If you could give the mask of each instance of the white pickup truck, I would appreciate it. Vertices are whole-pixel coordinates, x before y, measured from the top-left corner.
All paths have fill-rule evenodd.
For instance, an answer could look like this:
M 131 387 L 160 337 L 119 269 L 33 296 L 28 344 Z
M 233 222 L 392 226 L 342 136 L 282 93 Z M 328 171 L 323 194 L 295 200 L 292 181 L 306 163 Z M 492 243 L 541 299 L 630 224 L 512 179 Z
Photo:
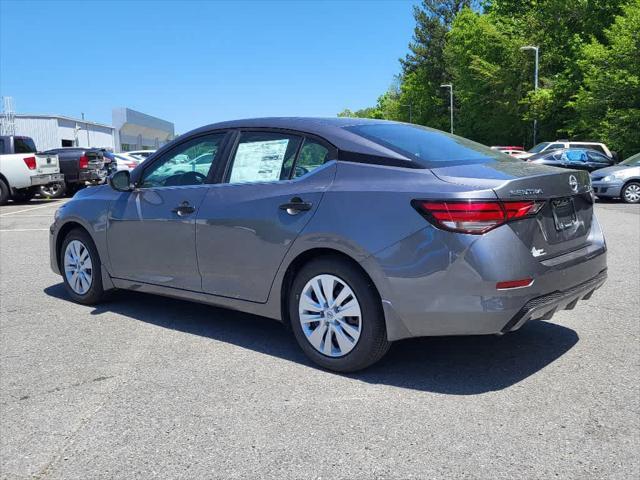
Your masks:
M 0 136 L 0 205 L 6 204 L 9 199 L 16 201 L 29 201 L 38 191 L 41 186 L 59 182 L 64 180 L 64 176 L 60 173 L 59 162 L 57 155 L 37 154 L 34 141 L 27 136 L 11 136 Z

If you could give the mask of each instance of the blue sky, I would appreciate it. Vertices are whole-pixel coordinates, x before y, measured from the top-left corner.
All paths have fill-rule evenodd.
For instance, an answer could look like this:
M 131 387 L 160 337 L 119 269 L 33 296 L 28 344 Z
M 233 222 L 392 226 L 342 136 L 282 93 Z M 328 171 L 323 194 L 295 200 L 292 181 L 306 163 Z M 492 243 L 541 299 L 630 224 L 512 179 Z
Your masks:
M 112 107 L 126 106 L 175 122 L 177 134 L 219 120 L 258 116 L 285 115 L 333 116 L 346 107 L 356 109 L 372 105 L 391 83 L 399 68 L 398 58 L 404 56 L 413 31 L 412 5 L 418 0 L 322 1 L 136 1 L 26 1 L 0 0 L 0 95 L 13 97 L 16 112 L 60 114 L 78 117 L 83 111 L 88 119 L 111 124 Z

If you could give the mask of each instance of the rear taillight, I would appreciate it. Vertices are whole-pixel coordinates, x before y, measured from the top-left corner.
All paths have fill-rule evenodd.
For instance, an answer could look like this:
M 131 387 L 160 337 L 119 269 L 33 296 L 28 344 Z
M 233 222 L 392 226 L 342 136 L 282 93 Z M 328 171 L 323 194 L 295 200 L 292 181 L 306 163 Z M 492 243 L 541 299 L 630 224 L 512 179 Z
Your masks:
M 437 227 L 447 230 L 471 234 L 482 234 L 508 221 L 522 218 L 536 214 L 544 204 L 543 202 L 529 201 L 510 201 L 506 202 L 494 201 L 439 201 L 415 200 L 411 203 L 421 214 Z
M 89 158 L 85 155 L 84 155 L 80 157 L 79 162 L 79 167 L 80 169 L 84 169 L 88 168 L 89 162 Z
M 35 170 L 37 165 L 36 164 L 36 158 L 34 157 L 25 157 L 23 159 L 26 165 L 29 170 Z

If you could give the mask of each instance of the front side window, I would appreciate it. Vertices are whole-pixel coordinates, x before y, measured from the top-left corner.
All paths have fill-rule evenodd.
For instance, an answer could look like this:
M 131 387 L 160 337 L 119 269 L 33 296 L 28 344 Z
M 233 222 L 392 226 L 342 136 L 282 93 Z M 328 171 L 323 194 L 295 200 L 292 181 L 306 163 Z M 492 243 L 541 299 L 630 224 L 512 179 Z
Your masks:
M 632 156 L 625 160 L 621 162 L 620 161 L 620 165 L 631 166 L 640 166 L 640 153 L 637 154 Z
M 289 179 L 301 138 L 292 135 L 268 132 L 243 132 L 238 143 L 229 172 L 229 183 L 248 183 L 271 182 Z
M 178 146 L 153 163 L 151 167 L 144 172 L 140 186 L 141 188 L 197 185 L 205 183 L 210 170 L 215 161 L 225 134 L 219 133 L 196 138 Z
M 609 158 L 604 155 L 597 152 L 588 152 L 588 156 L 591 161 L 594 161 L 602 163 L 609 163 Z
M 329 150 L 319 143 L 310 139 L 305 139 L 304 143 L 298 156 L 294 170 L 293 178 L 298 178 L 314 170 L 324 164 L 328 160 Z

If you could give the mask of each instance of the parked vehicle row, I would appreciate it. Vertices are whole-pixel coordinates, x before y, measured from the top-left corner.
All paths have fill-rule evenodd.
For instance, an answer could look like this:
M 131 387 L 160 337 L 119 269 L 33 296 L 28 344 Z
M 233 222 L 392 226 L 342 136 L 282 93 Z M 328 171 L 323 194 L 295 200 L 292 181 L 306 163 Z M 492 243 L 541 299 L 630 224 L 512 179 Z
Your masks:
M 559 149 L 588 149 L 598 151 L 614 161 L 617 160 L 617 156 L 616 152 L 611 152 L 605 144 L 598 142 L 586 142 L 562 140 L 557 140 L 553 142 L 543 142 L 536 145 L 528 151 L 514 154 L 515 158 L 526 159 L 534 155 Z
M 34 142 L 30 137 L 20 136 L 0 136 L 0 205 L 5 205 L 10 198 L 16 201 L 29 201 L 38 191 L 40 187 L 54 184 L 62 180 L 63 176 L 60 172 L 58 156 L 54 153 L 38 153 Z
M 395 339 L 435 335 L 504 334 L 518 329 L 529 320 L 550 319 L 556 311 L 573 308 L 581 299 L 587 299 L 606 281 L 606 245 L 594 211 L 589 173 L 520 161 L 466 139 L 424 127 L 393 122 L 346 118 L 272 118 L 215 123 L 180 136 L 134 169 L 115 172 L 107 184 L 82 191 L 58 210 L 50 232 L 51 268 L 62 277 L 70 298 L 83 304 L 99 303 L 107 290 L 121 288 L 183 298 L 275 318 L 290 326 L 301 349 L 318 365 L 338 371 L 360 370 L 380 359 Z

